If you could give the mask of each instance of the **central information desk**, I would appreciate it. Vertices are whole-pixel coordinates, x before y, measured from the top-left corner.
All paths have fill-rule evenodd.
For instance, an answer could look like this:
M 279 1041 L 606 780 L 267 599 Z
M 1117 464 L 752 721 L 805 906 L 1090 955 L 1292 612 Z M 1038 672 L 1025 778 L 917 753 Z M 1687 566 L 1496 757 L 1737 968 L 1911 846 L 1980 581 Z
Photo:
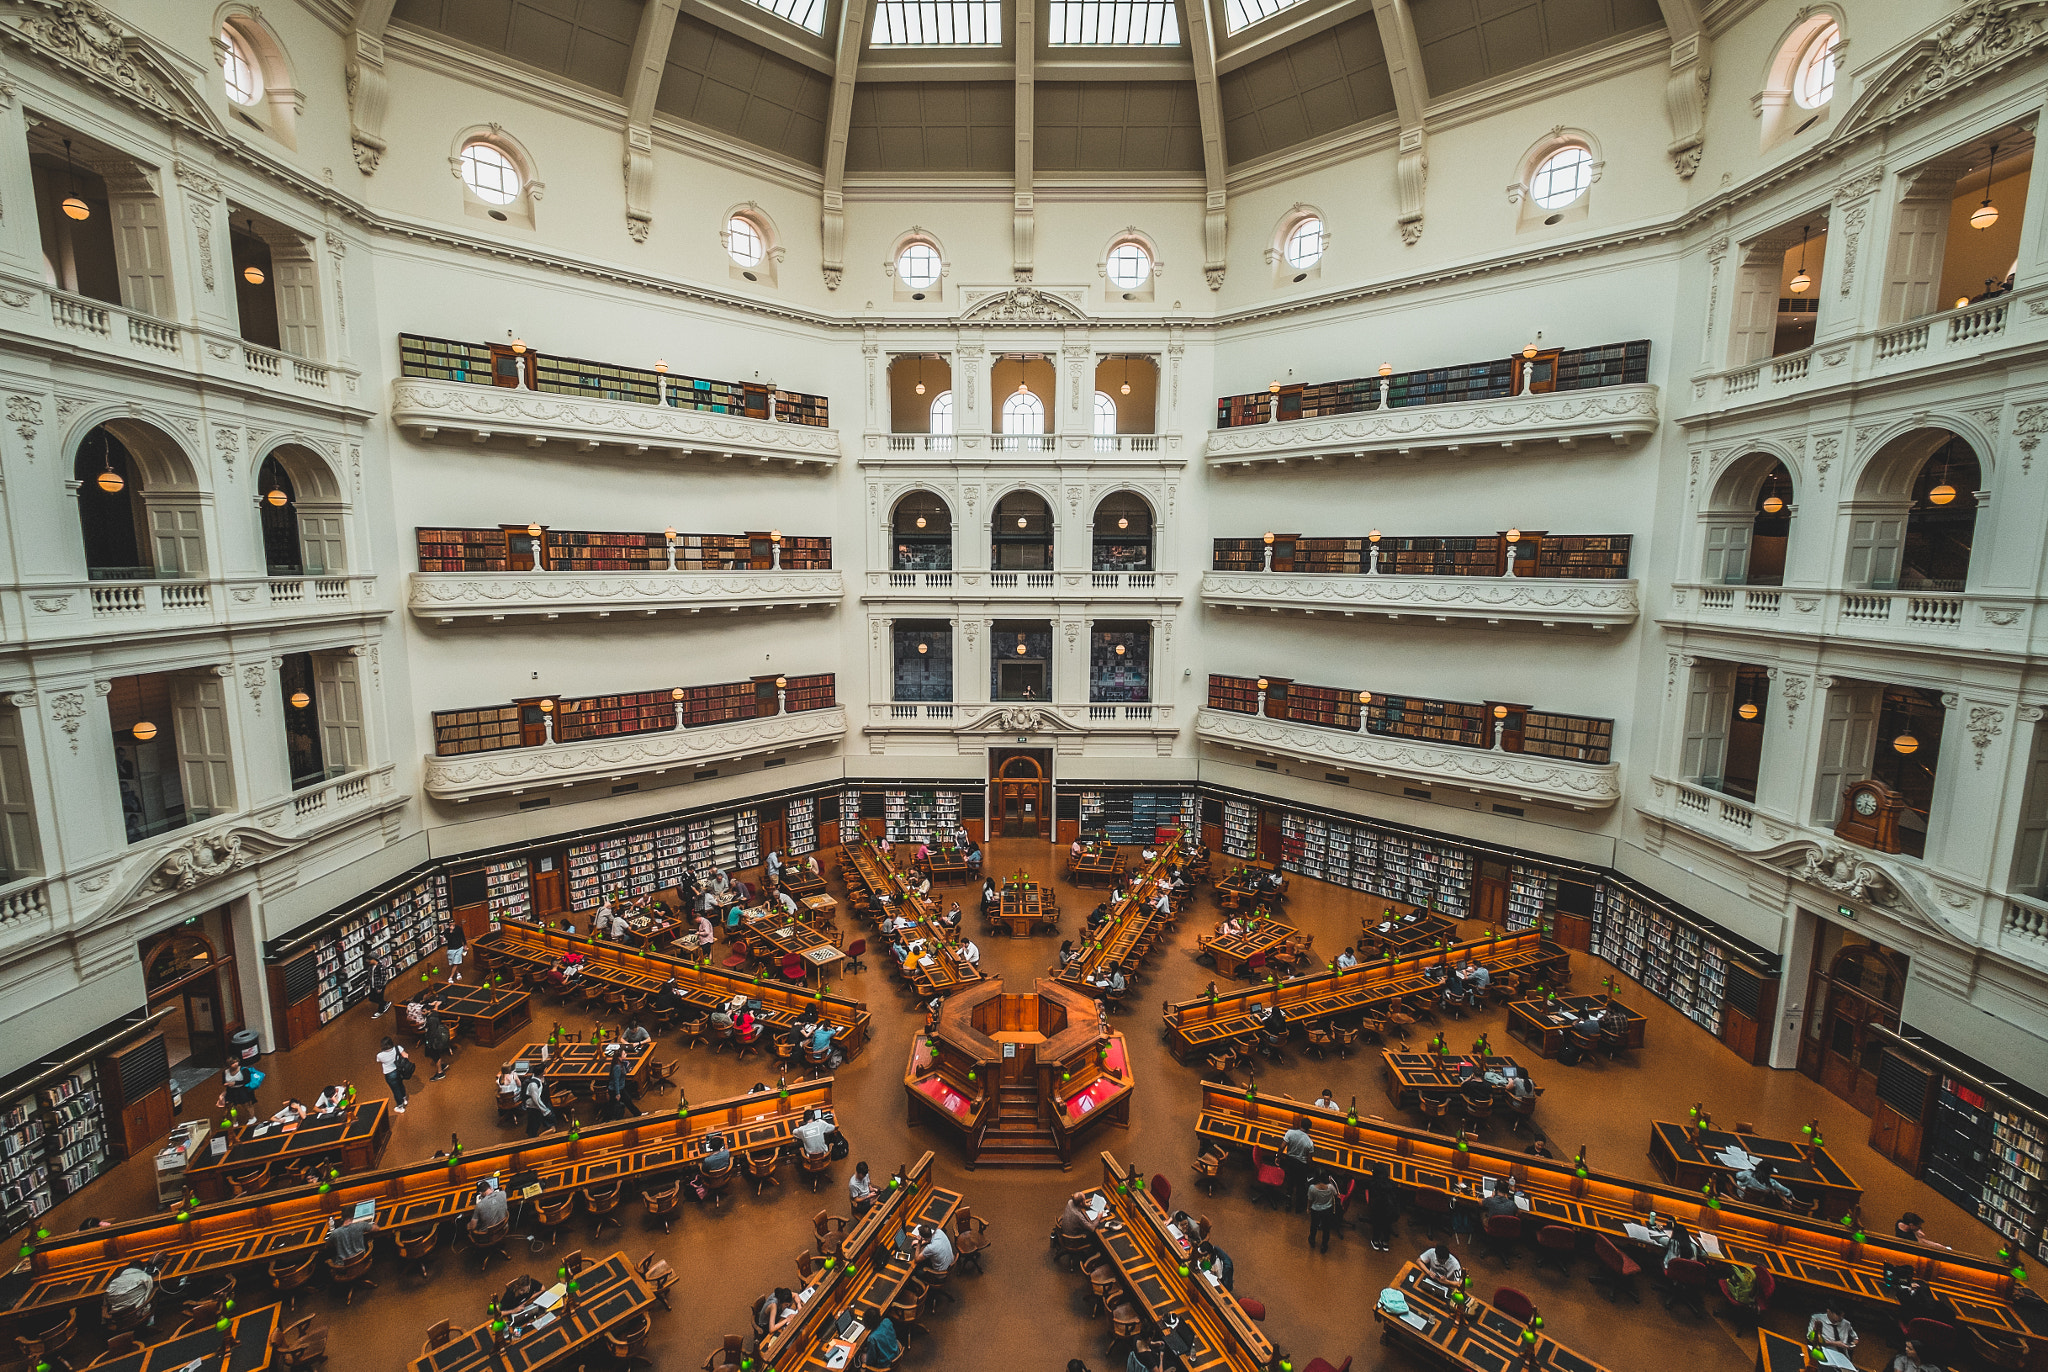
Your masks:
M 888 909 L 920 926 L 915 937 L 923 939 L 925 947 L 910 978 L 922 996 L 946 995 L 983 979 L 979 969 L 959 952 L 955 938 L 942 924 L 938 904 L 920 893 L 909 877 L 895 869 L 872 839 L 863 839 L 859 844 L 841 848 L 843 870 L 850 888 L 858 893 L 857 906 L 872 919 L 872 902 L 885 899 Z
M 1055 979 L 1069 986 L 1082 986 L 1111 967 L 1134 968 L 1141 959 L 1156 929 L 1165 919 L 1152 904 L 1178 857 L 1180 842 L 1176 839 L 1159 850 L 1154 859 L 1139 872 L 1112 910 L 1106 923 L 1084 942 L 1079 958 L 1054 970 Z
M 1572 1033 L 1578 1021 L 1598 1007 L 1608 1016 L 1621 1015 L 1623 1024 L 1623 1041 L 1630 1049 L 1640 1049 L 1645 1043 L 1647 1019 L 1611 997 L 1587 995 L 1513 1001 L 1508 1008 L 1507 1032 L 1536 1048 L 1542 1057 L 1551 1058 Z
M 1722 1197 L 1736 1197 L 1735 1171 L 1720 1155 L 1731 1146 L 1776 1163 L 1776 1177 L 1803 1199 L 1818 1199 L 1821 1217 L 1835 1220 L 1861 1202 L 1863 1190 L 1824 1147 L 1769 1138 L 1750 1133 L 1709 1128 L 1695 1132 L 1686 1124 L 1658 1121 L 1652 1123 L 1648 1157 L 1659 1174 L 1678 1185 L 1698 1190 L 1711 1178 Z
M 282 1363 L 273 1357 L 272 1341 L 282 1325 L 284 1306 L 276 1304 L 233 1316 L 229 1331 L 235 1343 L 224 1365 L 221 1360 L 224 1334 L 211 1325 L 138 1347 L 125 1354 L 106 1356 L 90 1365 L 90 1372 L 180 1372 L 196 1363 L 207 1372 L 266 1372 Z
M 871 1014 L 864 1003 L 841 995 L 787 988 L 774 979 L 755 977 L 666 955 L 635 951 L 616 943 L 582 937 L 521 920 L 504 919 L 499 929 L 474 941 L 482 966 L 501 975 L 518 968 L 535 975 L 544 974 L 571 951 L 585 958 L 583 978 L 623 992 L 632 997 L 651 996 L 673 977 L 690 1006 L 706 1011 L 741 994 L 762 1004 L 756 1018 L 766 1020 L 772 1033 L 788 1032 L 808 1008 L 817 1010 L 821 1019 L 835 1028 L 839 1050 L 849 1062 L 867 1045 Z
M 1450 1138 L 1368 1117 L 1358 1122 L 1287 1098 L 1261 1094 L 1251 1101 L 1240 1088 L 1206 1082 L 1197 1137 L 1233 1148 L 1257 1147 L 1277 1154 L 1285 1131 L 1299 1121 L 1314 1141 L 1318 1165 L 1365 1177 L 1380 1168 L 1398 1186 L 1476 1201 L 1484 1178 L 1512 1176 L 1530 1202 L 1529 1219 L 1602 1234 L 1619 1245 L 1633 1244 L 1624 1225 L 1643 1226 L 1651 1210 L 1713 1240 L 1721 1256 L 1818 1292 L 1835 1292 L 1879 1307 L 1896 1307 L 1885 1284 L 1887 1267 L 1915 1272 L 1951 1303 L 1959 1320 L 1992 1332 L 2026 1339 L 2037 1365 L 2048 1351 L 2048 1306 L 2012 1303 L 2018 1284 L 2005 1266 L 1992 1258 L 1976 1258 L 1869 1235 L 1859 1243 L 1833 1219 L 1813 1219 L 1724 1199 L 1712 1209 L 1697 1190 L 1594 1172 L 1579 1178 L 1570 1159 L 1553 1160 L 1473 1142 L 1461 1153 Z
M 866 1215 L 843 1232 L 838 1249 L 828 1254 L 833 1266 L 813 1269 L 813 1283 L 799 1294 L 799 1315 L 789 1326 L 760 1345 L 757 1362 L 764 1367 L 801 1368 L 809 1372 L 852 1372 L 866 1337 L 899 1298 L 913 1274 L 914 1258 L 897 1257 L 895 1238 L 912 1225 L 923 1223 L 948 1230 L 963 1200 L 960 1193 L 936 1186 L 932 1174 L 933 1154 L 928 1152 L 886 1181 L 877 1177 L 878 1198 Z M 841 1315 L 850 1313 L 860 1325 L 859 1332 L 843 1342 L 836 1334 Z M 836 1369 L 830 1361 L 834 1348 L 844 1342 L 852 1355 Z
M 1431 955 L 1388 960 L 1335 971 L 1326 971 L 1232 992 L 1167 1004 L 1164 1008 L 1165 1038 L 1177 1061 L 1196 1062 L 1215 1048 L 1256 1035 L 1260 1026 L 1253 1012 L 1277 1003 L 1291 1025 L 1361 1014 L 1413 995 L 1435 995 L 1441 983 L 1430 972 L 1471 956 L 1496 974 L 1517 973 L 1555 980 L 1568 974 L 1570 953 L 1533 931 L 1509 936 L 1471 940 Z
M 1549 1332 L 1534 1329 L 1477 1298 L 1468 1299 L 1462 1320 L 1447 1287 L 1433 1281 L 1413 1262 L 1405 1264 L 1388 1286 L 1402 1293 L 1409 1312 L 1407 1317 L 1395 1316 L 1375 1304 L 1374 1316 L 1381 1326 L 1381 1343 L 1401 1348 L 1428 1361 L 1469 1372 L 1502 1372 L 1511 1368 L 1553 1369 L 1557 1372 L 1605 1372 L 1601 1365 L 1559 1343 Z M 1525 1329 L 1534 1334 L 1533 1360 L 1525 1356 L 1522 1338 Z
M 1361 916 L 1361 949 L 1375 947 L 1380 957 L 1399 957 L 1434 952 L 1443 947 L 1458 943 L 1460 930 L 1457 921 L 1434 911 L 1412 907 L 1407 914 L 1374 920 L 1369 916 Z
M 276 1168 L 288 1171 L 311 1168 L 317 1163 L 349 1173 L 368 1171 L 380 1162 L 392 1134 L 391 1105 L 384 1099 L 358 1103 L 330 1117 L 310 1116 L 294 1125 L 263 1120 L 240 1128 L 230 1136 L 215 1135 L 204 1148 L 201 1159 L 187 1165 L 186 1186 L 203 1201 L 226 1201 L 232 1192 L 231 1179 L 262 1169 L 274 1169 L 267 1187 L 282 1184 Z M 225 1143 L 224 1151 L 213 1152 L 214 1142 Z
M 1501 1056 L 1437 1055 L 1430 1053 L 1389 1050 L 1383 1053 L 1383 1081 L 1388 1098 L 1398 1106 L 1414 1106 L 1421 1096 L 1450 1096 L 1461 1092 L 1464 1064 L 1476 1062 L 1482 1073 L 1498 1073 L 1505 1078 L 1510 1072 L 1520 1073 L 1522 1069 L 1513 1058 Z M 1497 1100 L 1506 1094 L 1505 1086 L 1495 1086 L 1494 1094 Z
M 707 1136 L 722 1133 L 734 1154 L 789 1145 L 806 1109 L 831 1106 L 833 1078 L 825 1077 L 770 1092 L 688 1106 L 688 1112 L 644 1115 L 584 1129 L 577 1141 L 562 1133 L 466 1152 L 455 1165 L 432 1160 L 343 1179 L 324 1194 L 309 1185 L 192 1209 L 185 1218 L 151 1217 L 106 1228 L 56 1235 L 35 1245 L 28 1260 L 0 1279 L 0 1315 L 12 1326 L 24 1317 L 99 1300 L 112 1276 L 129 1262 L 161 1255 L 160 1281 L 254 1267 L 282 1258 L 297 1260 L 324 1243 L 330 1217 L 351 1215 L 360 1202 L 374 1202 L 377 1228 L 390 1232 L 466 1217 L 479 1179 L 496 1174 L 506 1184 L 525 1171 L 537 1174 L 538 1198 L 551 1201 L 586 1187 L 613 1181 L 644 1182 L 693 1166 L 704 1155 Z M 514 1228 L 518 1229 L 527 1195 L 514 1193 Z
M 1098 1227 L 1096 1237 L 1146 1316 L 1150 1332 L 1156 1334 L 1168 1316 L 1179 1316 L 1193 1347 L 1182 1361 L 1188 1372 L 1265 1372 L 1275 1365 L 1275 1349 L 1227 1288 L 1191 1263 L 1191 1242 L 1172 1225 L 1135 1165 L 1123 1165 L 1106 1150 L 1101 1154 L 1104 1192 L 1115 1224 Z
M 1257 919 L 1250 931 L 1234 935 L 1212 935 L 1198 940 L 1198 956 L 1208 954 L 1220 975 L 1233 977 L 1249 969 L 1267 954 L 1289 942 L 1300 932 L 1294 927 L 1272 918 Z
M 454 1337 L 449 1343 L 408 1363 L 409 1372 L 528 1372 L 559 1367 L 574 1354 L 593 1345 L 603 1333 L 635 1318 L 655 1305 L 654 1291 L 638 1276 L 626 1254 L 620 1250 L 599 1262 L 585 1264 L 575 1276 L 578 1290 L 572 1307 L 560 1282 L 544 1292 L 557 1298 L 545 1323 L 495 1346 L 489 1321 Z
M 581 1094 L 589 1094 L 594 1087 L 609 1081 L 614 1041 L 603 1043 L 557 1043 L 545 1041 L 523 1045 L 513 1060 L 534 1064 L 550 1085 L 565 1085 Z M 619 1051 L 626 1055 L 628 1078 L 637 1086 L 643 1082 L 656 1048 L 652 1039 L 636 1046 L 621 1046 Z
M 522 988 L 488 985 L 481 982 L 442 982 L 435 985 L 429 996 L 445 1019 L 453 1021 L 454 1030 L 467 1029 L 475 1042 L 481 1046 L 494 1046 L 531 1020 L 531 995 Z

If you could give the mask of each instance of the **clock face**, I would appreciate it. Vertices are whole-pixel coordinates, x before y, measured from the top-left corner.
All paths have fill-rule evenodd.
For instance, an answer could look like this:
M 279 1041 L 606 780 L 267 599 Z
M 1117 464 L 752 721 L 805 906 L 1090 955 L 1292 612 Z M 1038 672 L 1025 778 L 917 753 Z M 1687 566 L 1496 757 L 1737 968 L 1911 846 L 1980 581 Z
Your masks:
M 1871 790 L 1858 791 L 1853 800 L 1853 808 L 1858 815 L 1866 817 L 1874 815 L 1878 808 L 1878 798 Z

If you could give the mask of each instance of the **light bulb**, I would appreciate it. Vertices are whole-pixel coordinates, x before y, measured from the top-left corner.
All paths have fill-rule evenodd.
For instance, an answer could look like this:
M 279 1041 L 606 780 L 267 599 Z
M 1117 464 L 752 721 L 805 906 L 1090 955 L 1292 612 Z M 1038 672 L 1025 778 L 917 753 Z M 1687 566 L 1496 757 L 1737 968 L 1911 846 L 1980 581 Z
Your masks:
M 783 690 L 787 688 L 787 678 L 784 676 L 778 676 L 775 680 L 776 689 Z
M 1752 702 L 1747 702 L 1738 707 L 1737 713 L 1743 720 L 1754 720 L 1759 714 L 1758 706 Z
M 1993 226 L 2001 216 L 1999 210 L 1987 200 L 1972 212 L 1969 222 L 1974 229 L 1985 230 Z
M 111 470 L 106 470 L 96 478 L 96 485 L 102 490 L 110 494 L 120 492 L 125 486 L 125 480 L 120 474 Z
M 1955 501 L 1957 494 L 1956 489 L 1945 482 L 1929 490 L 1928 499 L 1934 505 L 1945 505 Z
M 917 395 L 922 395 L 926 394 L 926 387 L 924 383 L 920 381 L 915 386 L 914 390 Z
M 83 221 L 89 218 L 91 214 L 90 206 L 81 197 L 71 196 L 61 202 L 62 211 L 68 217 L 77 221 Z
M 1122 644 L 1118 644 L 1115 648 L 1115 654 L 1123 657 L 1126 653 L 1126 646 Z
M 1807 272 L 1802 268 L 1792 279 L 1789 284 L 1789 290 L 1795 295 L 1805 293 L 1812 285 L 1811 279 Z
M 1381 532 L 1376 527 L 1369 532 L 1368 537 L 1369 541 L 1376 544 L 1382 537 Z
M 1390 376 L 1393 371 L 1391 364 L 1382 363 L 1378 369 L 1378 375 L 1385 377 Z
M 917 650 L 921 655 L 928 653 L 928 643 L 920 643 Z
M 922 529 L 927 526 L 927 520 L 925 516 L 919 515 L 914 523 L 917 528 Z
M 1966 296 L 1959 296 L 1954 303 L 1953 308 L 1960 309 L 1966 307 L 1970 299 Z
M 1506 538 L 1509 543 L 1514 543 L 1519 541 L 1521 537 L 1521 531 L 1517 528 L 1512 528 L 1506 532 Z
M 1275 535 L 1271 532 L 1266 532 L 1263 536 L 1263 543 L 1270 545 L 1274 543 L 1275 539 Z
M 1507 707 L 1503 705 L 1496 705 L 1493 709 L 1494 718 L 1498 720 L 1504 720 L 1508 713 Z
M 1120 387 L 1120 394 L 1128 396 L 1131 392 L 1131 385 L 1127 382 L 1123 382 Z
M 542 534 L 543 530 L 537 523 L 530 523 L 526 531 L 530 538 L 539 538 Z
M 1269 686 L 1268 679 L 1261 677 L 1256 681 L 1256 688 L 1260 691 L 1266 691 Z
M 676 536 L 676 531 L 672 525 L 664 528 L 664 538 L 668 541 L 673 541 Z
M 1358 700 L 1361 706 L 1369 705 L 1372 699 L 1372 693 L 1368 690 L 1361 690 L 1358 694 Z
M 1535 343 L 1531 342 L 1525 346 L 1522 351 L 1522 355 L 1525 360 L 1532 360 L 1537 354 L 1537 347 Z
M 281 488 L 273 488 L 264 497 L 265 501 L 274 508 L 281 508 L 289 502 L 289 495 Z
M 1280 388 L 1280 382 L 1276 379 L 1269 383 L 1269 393 L 1273 394 L 1277 394 Z
M 1118 527 L 1121 531 L 1129 528 L 1129 522 L 1127 517 L 1119 517 L 1118 522 Z
M 1016 654 L 1020 656 L 1026 654 L 1026 645 L 1021 642 L 1016 645 Z
M 1020 516 L 1016 522 L 1018 528 L 1023 529 L 1027 527 L 1027 518 Z
M 658 359 L 653 369 L 658 373 L 665 374 L 668 370 L 668 364 L 662 359 Z
M 685 693 L 682 687 L 672 688 L 671 695 L 672 700 L 679 701 L 683 699 Z
M 555 702 L 551 699 L 543 699 L 537 703 L 539 708 L 543 714 L 548 714 L 553 712 L 555 707 Z
M 295 709 L 305 709 L 311 701 L 308 694 L 302 691 L 293 693 L 289 698 L 289 704 Z
M 516 354 L 522 354 L 528 349 L 522 338 L 515 337 L 510 345 L 512 351 Z
M 1021 395 L 1028 393 L 1028 385 L 1024 382 L 1020 381 L 1018 388 L 1017 386 L 1016 394 Z
M 1764 513 L 1774 515 L 1781 513 L 1786 507 L 1784 500 L 1776 495 L 1770 495 L 1763 501 L 1761 507 Z
M 1905 755 L 1915 752 L 1919 746 L 1919 740 L 1909 732 L 1898 735 L 1893 741 L 1893 746 L 1896 752 Z
M 134 738 L 138 741 L 146 742 L 155 737 L 158 731 L 157 726 L 150 722 L 144 721 L 134 725 L 131 731 Z

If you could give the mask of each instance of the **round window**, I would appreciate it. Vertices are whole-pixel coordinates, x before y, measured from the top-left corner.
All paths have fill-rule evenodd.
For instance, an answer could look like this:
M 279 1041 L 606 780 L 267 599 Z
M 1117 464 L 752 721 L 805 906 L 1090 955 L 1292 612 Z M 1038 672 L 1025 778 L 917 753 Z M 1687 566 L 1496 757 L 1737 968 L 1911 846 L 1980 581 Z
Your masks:
M 1539 165 L 1531 183 L 1531 193 L 1537 204 L 1546 209 L 1559 209 L 1574 203 L 1585 194 L 1592 181 L 1592 156 L 1587 148 L 1577 145 L 1569 145 L 1550 154 Z
M 229 28 L 223 28 L 219 37 L 222 49 L 222 65 L 225 87 L 229 97 L 236 105 L 251 106 L 257 102 L 263 91 L 262 79 L 252 52 L 239 35 Z
M 913 290 L 923 290 L 933 284 L 940 278 L 941 264 L 939 256 L 931 244 L 919 241 L 910 243 L 900 253 L 896 263 L 896 275 L 903 285 Z
M 1835 83 L 1836 67 L 1836 52 L 1841 40 L 1839 26 L 1830 23 L 1814 36 L 1800 56 L 1793 84 L 1794 99 L 1801 107 L 1813 109 L 1829 104 Z
M 1140 243 L 1126 241 L 1113 248 L 1108 257 L 1107 269 L 1110 280 L 1121 290 L 1129 291 L 1143 285 L 1152 272 L 1152 258 Z
M 1320 217 L 1309 217 L 1298 222 L 1289 233 L 1284 250 L 1287 263 L 1295 269 L 1304 269 L 1315 264 L 1324 253 L 1324 225 Z
M 727 230 L 728 253 L 738 265 L 744 268 L 757 267 L 765 257 L 765 240 L 757 225 L 753 221 L 741 216 L 735 216 L 728 221 Z
M 463 182 L 473 193 L 486 202 L 499 205 L 510 204 L 518 198 L 522 188 L 522 175 L 506 154 L 496 146 L 485 142 L 471 142 L 462 149 L 459 161 L 460 176 Z

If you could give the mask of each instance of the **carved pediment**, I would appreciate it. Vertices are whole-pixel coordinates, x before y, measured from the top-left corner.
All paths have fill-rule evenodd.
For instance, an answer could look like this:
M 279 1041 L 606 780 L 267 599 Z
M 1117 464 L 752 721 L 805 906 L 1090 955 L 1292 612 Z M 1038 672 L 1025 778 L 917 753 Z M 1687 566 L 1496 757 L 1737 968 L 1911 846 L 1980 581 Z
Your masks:
M 1968 909 L 1974 902 L 1974 897 L 1933 880 L 1910 864 L 1884 860 L 1886 856 L 1851 845 L 1797 840 L 1752 855 L 1768 866 L 1784 873 L 1793 881 L 1823 890 L 1841 901 L 1861 904 L 1882 912 L 1903 924 L 1935 933 L 1947 941 L 1969 946 L 1975 939 Z
M 107 10 L 89 0 L 16 0 L 12 13 L 0 19 L 0 37 L 66 69 L 86 83 L 97 86 L 162 118 L 217 133 L 223 128 L 170 59 Z
M 1005 291 L 999 291 L 970 306 L 960 317 L 961 322 L 981 324 L 1064 324 L 1089 322 L 1089 317 L 1071 302 L 1051 292 L 1024 285 Z
M 183 893 L 220 880 L 299 844 L 250 825 L 234 824 L 135 855 L 121 869 L 113 895 L 95 916 L 95 924 L 118 914 L 128 914 Z
M 996 706 L 962 727 L 961 731 L 1000 734 L 1056 733 L 1061 734 L 1084 732 L 1052 710 L 1027 704 L 1011 703 Z
M 2016 5 L 1995 0 L 1974 0 L 1938 26 L 1895 64 L 1890 73 L 1871 85 L 1844 124 L 1845 129 L 1898 114 L 1917 104 L 1949 95 L 1997 68 L 2040 48 L 2048 39 L 2048 4 L 2041 0 L 2024 0 Z

